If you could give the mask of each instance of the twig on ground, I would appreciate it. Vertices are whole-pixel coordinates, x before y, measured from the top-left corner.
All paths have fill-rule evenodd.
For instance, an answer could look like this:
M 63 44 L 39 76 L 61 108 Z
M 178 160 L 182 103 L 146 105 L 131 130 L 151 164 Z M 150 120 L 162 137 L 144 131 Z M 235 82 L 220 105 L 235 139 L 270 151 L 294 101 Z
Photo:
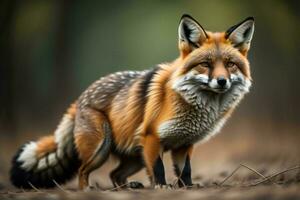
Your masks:
M 32 183 L 28 181 L 28 183 L 34 190 L 38 192 L 42 192 L 42 191 L 35 187 Z
M 179 177 L 177 177 L 177 180 L 176 178 L 172 185 L 173 188 L 176 188 L 174 187 L 178 184 L 179 180 L 184 186 L 185 188 L 186 186 L 183 180 Z M 179 187 L 178 186 L 178 188 L 179 188 Z
M 114 191 L 121 188 L 130 184 L 131 183 L 124 183 L 126 184 L 118 185 L 118 186 L 111 189 L 105 190 L 106 191 Z
M 298 166 L 292 167 L 290 168 L 274 174 L 269 176 L 262 180 L 255 183 L 253 183 L 247 186 L 256 186 L 260 184 L 264 183 L 275 177 L 279 175 L 287 172 L 290 171 L 298 169 L 300 169 L 300 166 L 296 165 Z
M 185 185 L 184 181 L 180 178 L 182 176 L 183 170 L 181 172 L 180 174 L 175 181 L 172 186 L 173 188 L 175 188 L 175 186 L 177 185 L 179 181 L 183 184 L 184 188 L 187 186 Z M 179 185 L 178 185 L 179 186 Z M 179 187 L 178 188 L 179 188 Z
M 184 186 L 182 187 L 186 189 L 188 187 L 180 177 L 179 180 L 183 185 Z M 178 186 L 179 186 L 179 185 L 178 184 Z
M 250 170 L 258 175 L 264 179 L 268 178 L 266 177 L 262 174 L 260 173 L 256 170 L 246 165 L 242 164 L 239 164 L 242 166 Z M 269 179 L 270 182 L 276 185 L 278 184 Z
M 21 188 L 20 188 L 23 193 L 26 192 L 22 186 Z
M 239 166 L 234 170 L 233 171 L 230 175 L 227 176 L 222 182 L 217 185 L 220 186 L 221 186 L 231 177 L 242 167 L 243 167 L 251 171 L 264 179 L 267 179 L 267 177 L 266 177 L 262 174 L 256 170 L 244 164 L 239 164 Z M 274 184 L 278 184 L 270 180 L 267 181 L 269 181 L 273 183 Z
M 69 192 L 67 191 L 61 186 L 53 179 L 52 180 L 57 187 L 62 191 L 66 193 Z
M 232 173 L 227 176 L 222 182 L 217 185 L 220 186 L 221 186 L 231 177 L 240 169 L 241 165 L 240 164 L 237 168 L 232 171 Z

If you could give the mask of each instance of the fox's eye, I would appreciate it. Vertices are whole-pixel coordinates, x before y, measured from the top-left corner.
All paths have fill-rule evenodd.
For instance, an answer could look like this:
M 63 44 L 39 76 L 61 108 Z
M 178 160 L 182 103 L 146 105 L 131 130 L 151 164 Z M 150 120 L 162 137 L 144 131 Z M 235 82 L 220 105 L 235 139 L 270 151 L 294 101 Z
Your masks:
M 233 62 L 227 62 L 226 67 L 231 68 L 235 66 L 236 64 Z
M 202 67 L 209 68 L 210 66 L 209 62 L 201 62 L 200 64 Z

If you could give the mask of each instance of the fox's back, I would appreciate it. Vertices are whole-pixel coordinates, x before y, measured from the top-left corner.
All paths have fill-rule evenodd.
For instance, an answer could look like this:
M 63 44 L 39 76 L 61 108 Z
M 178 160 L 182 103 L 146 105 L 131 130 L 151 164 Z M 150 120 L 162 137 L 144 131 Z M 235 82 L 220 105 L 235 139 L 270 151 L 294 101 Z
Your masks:
M 121 72 L 118 72 L 110 74 L 106 76 L 102 77 L 90 85 L 81 95 L 78 100 L 79 109 L 82 109 L 87 106 L 94 108 L 101 111 L 106 111 L 117 94 L 123 89 L 129 87 L 134 80 L 143 75 L 146 71 L 125 71 Z

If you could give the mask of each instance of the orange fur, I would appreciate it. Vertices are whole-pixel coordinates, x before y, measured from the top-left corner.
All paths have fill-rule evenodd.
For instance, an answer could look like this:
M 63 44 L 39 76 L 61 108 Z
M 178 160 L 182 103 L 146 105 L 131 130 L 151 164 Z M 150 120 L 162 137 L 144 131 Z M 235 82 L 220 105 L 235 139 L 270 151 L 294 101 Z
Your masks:
M 49 136 L 46 136 L 42 138 L 39 141 L 38 139 L 37 148 L 37 157 L 39 158 L 43 157 L 46 153 L 55 152 L 57 146 L 55 142 L 54 137 L 53 135 Z
M 158 158 L 160 150 L 160 143 L 159 139 L 156 134 L 149 134 L 142 139 L 143 149 L 143 155 L 148 174 L 150 178 L 151 184 L 154 184 L 153 175 L 153 167 L 157 158 Z
M 192 144 L 188 149 L 188 155 L 190 159 L 191 159 L 194 147 Z
M 82 133 L 76 133 L 75 140 L 76 145 L 77 143 L 77 147 L 79 154 L 81 160 L 86 161 L 92 156 L 95 150 L 99 144 L 102 139 L 103 135 L 102 137 L 99 133 L 88 133 L 84 132 Z
M 135 94 L 139 94 L 139 90 L 138 86 L 141 80 L 138 80 L 129 90 L 129 98 L 124 101 L 119 101 L 119 99 L 116 99 L 111 106 L 111 109 L 109 113 L 109 118 L 112 119 L 111 121 L 115 142 L 119 148 L 128 149 L 136 143 L 134 136 L 136 130 L 141 123 L 143 119 L 143 113 L 144 113 L 142 105 L 140 102 L 140 98 Z
M 175 70 L 175 69 L 174 65 L 170 65 L 164 64 L 160 66 L 162 70 L 158 72 L 158 74 L 153 78 L 153 82 L 149 90 L 149 98 L 147 104 L 145 108 L 145 112 L 143 124 L 143 129 L 142 134 L 146 134 L 155 132 L 156 130 L 157 122 L 158 122 L 157 118 L 162 119 L 168 118 L 166 117 L 168 116 L 172 116 L 172 112 L 170 106 L 170 102 L 172 98 L 169 97 L 170 93 L 168 88 L 166 86 L 172 74 Z M 156 121 L 156 123 L 153 122 Z
M 72 103 L 74 104 L 71 104 L 67 111 L 67 112 L 71 117 L 73 120 L 75 118 L 76 112 L 77 111 L 77 107 L 76 103 Z
M 75 137 L 75 141 L 76 147 L 78 151 L 80 159 L 84 162 L 88 161 L 88 160 L 93 154 L 96 149 L 103 138 L 103 133 L 101 129 L 101 125 L 102 125 L 104 120 L 105 120 L 103 116 L 95 114 L 92 114 L 91 118 L 91 122 L 94 127 L 91 131 L 83 132 L 76 132 Z

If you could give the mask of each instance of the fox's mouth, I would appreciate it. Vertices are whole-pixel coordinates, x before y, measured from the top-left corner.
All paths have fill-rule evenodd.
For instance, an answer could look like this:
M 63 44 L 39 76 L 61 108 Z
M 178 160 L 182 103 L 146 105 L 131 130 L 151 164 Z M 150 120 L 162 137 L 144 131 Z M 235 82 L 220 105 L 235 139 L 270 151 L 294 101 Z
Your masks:
M 215 92 L 220 93 L 224 93 L 228 91 L 230 89 L 228 88 L 217 88 L 213 89 Z
M 206 88 L 206 90 L 211 91 L 217 93 L 223 93 L 227 92 L 230 88 L 229 86 L 229 88 L 225 87 L 213 88 L 210 87 Z
M 227 92 L 230 88 L 217 88 L 205 87 L 201 89 L 205 90 L 203 91 L 207 91 L 217 93 L 219 94 Z

